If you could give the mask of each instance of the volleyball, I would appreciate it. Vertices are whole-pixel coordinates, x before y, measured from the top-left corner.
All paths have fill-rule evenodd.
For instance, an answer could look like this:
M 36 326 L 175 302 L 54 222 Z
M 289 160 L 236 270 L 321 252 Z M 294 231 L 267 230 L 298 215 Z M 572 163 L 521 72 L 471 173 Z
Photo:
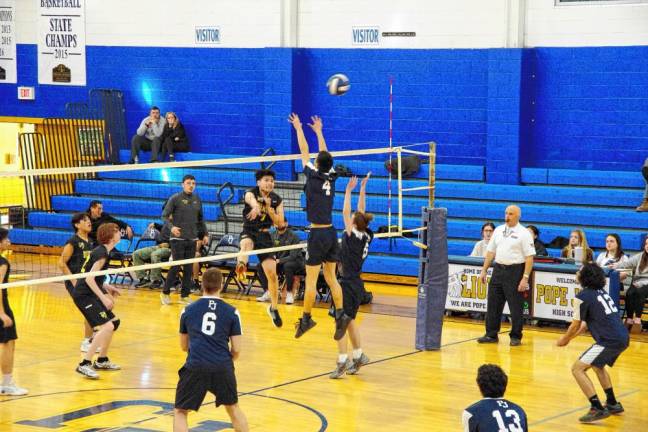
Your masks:
M 344 94 L 350 89 L 350 85 L 348 77 L 343 74 L 339 73 L 333 75 L 328 79 L 327 84 L 327 88 L 330 95 L 339 96 Z

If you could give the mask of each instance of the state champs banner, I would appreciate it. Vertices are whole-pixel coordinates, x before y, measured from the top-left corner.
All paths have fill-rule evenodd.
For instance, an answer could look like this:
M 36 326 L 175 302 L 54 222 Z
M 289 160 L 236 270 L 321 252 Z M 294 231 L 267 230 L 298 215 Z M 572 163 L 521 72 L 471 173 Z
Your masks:
M 578 293 L 582 289 L 580 285 L 576 280 L 576 275 L 567 273 L 555 273 L 540 271 L 534 271 L 533 295 L 534 299 L 533 314 L 534 318 L 568 321 L 573 320 L 573 300 Z M 609 293 L 610 287 L 610 278 L 606 277 L 605 291 Z
M 85 0 L 35 0 L 37 4 L 38 16 L 38 83 L 41 84 L 86 86 L 86 52 L 85 29 Z
M 16 49 L 15 34 L 15 0 L 0 0 L 0 83 L 17 83 Z

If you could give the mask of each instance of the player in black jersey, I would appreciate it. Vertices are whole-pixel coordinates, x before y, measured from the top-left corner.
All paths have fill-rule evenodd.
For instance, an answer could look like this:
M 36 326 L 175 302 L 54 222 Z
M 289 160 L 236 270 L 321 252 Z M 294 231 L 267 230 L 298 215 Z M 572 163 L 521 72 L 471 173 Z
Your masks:
M 77 372 L 89 378 L 96 379 L 100 377 L 95 370 L 120 370 L 119 366 L 111 362 L 108 358 L 108 350 L 114 333 L 120 325 L 120 321 L 112 312 L 114 305 L 114 296 L 120 295 L 120 290 L 105 282 L 105 276 L 99 276 L 93 277 L 89 276 L 77 281 L 74 291 L 74 302 L 93 329 L 97 329 L 89 348 L 83 359 L 76 368 Z M 81 269 L 81 273 L 95 272 L 107 269 L 110 260 L 109 256 L 111 251 L 121 239 L 120 229 L 116 224 L 108 223 L 100 226 L 97 231 L 97 240 L 99 244 L 84 261 Z M 92 363 L 93 355 L 99 346 L 100 352 L 96 361 Z
M 370 176 L 369 172 L 361 183 L 359 198 L 356 212 L 352 213 L 351 195 L 358 182 L 357 177 L 352 177 L 347 185 L 344 199 L 343 214 L 345 229 L 341 239 L 340 258 L 340 282 L 342 289 L 345 313 L 352 319 L 347 328 L 347 332 L 353 349 L 352 360 L 348 360 L 348 346 L 346 334 L 338 342 L 338 357 L 336 370 L 329 376 L 335 380 L 345 374 L 356 374 L 361 367 L 369 362 L 369 358 L 363 353 L 361 345 L 359 326 L 355 319 L 365 291 L 363 281 L 361 277 L 363 263 L 368 255 L 369 247 L 374 235 L 372 231 L 368 226 L 373 218 L 372 214 L 365 212 L 366 185 Z
M 215 397 L 216 406 L 224 405 L 235 431 L 245 432 L 249 430 L 246 417 L 238 404 L 237 386 L 234 365 L 241 352 L 242 326 L 239 312 L 219 297 L 222 286 L 222 277 L 219 269 L 213 268 L 204 272 L 202 282 L 203 296 L 183 309 L 180 321 L 180 343 L 182 350 L 188 353 L 185 364 L 179 371 L 179 380 L 176 391 L 174 415 L 174 432 L 188 432 L 188 411 L 198 411 L 202 405 L 207 392 L 211 392 Z
M 14 315 L 11 309 L 8 299 L 8 290 L 5 288 L 0 288 L 1 295 L 0 306 L 0 370 L 2 374 L 2 380 L 0 384 L 0 395 L 13 396 L 21 396 L 29 393 L 26 389 L 18 387 L 13 380 L 12 376 L 14 360 L 15 342 L 17 338 L 17 334 Z M 7 229 L 0 227 L 0 284 L 8 283 L 11 269 L 9 261 L 5 258 L 4 254 L 8 251 L 10 246 L 9 233 Z
M 605 292 L 604 288 L 606 283 L 605 274 L 601 268 L 595 263 L 587 263 L 576 274 L 577 280 L 583 288 L 576 296 L 573 302 L 573 320 L 567 331 L 557 342 L 557 346 L 565 346 L 574 338 L 589 328 L 595 343 L 587 350 L 581 356 L 572 366 L 572 374 L 591 404 L 590 410 L 578 420 L 584 423 L 590 423 L 624 411 L 623 406 L 616 400 L 613 390 L 610 376 L 604 366 L 612 367 L 619 356 L 629 345 L 629 335 L 627 330 L 623 325 L 614 300 Z M 586 373 L 589 368 L 593 369 L 607 397 L 605 407 L 601 404 L 593 384 Z
M 308 235 L 306 258 L 306 276 L 303 315 L 296 324 L 296 333 L 294 337 L 298 338 L 317 324 L 311 317 L 311 311 L 315 301 L 317 281 L 321 266 L 326 281 L 330 289 L 335 304 L 338 309 L 335 312 L 336 328 L 334 336 L 335 341 L 341 339 L 344 335 L 351 318 L 344 313 L 342 289 L 336 277 L 336 263 L 338 259 L 338 244 L 337 233 L 332 224 L 332 212 L 335 195 L 335 182 L 338 176 L 333 169 L 333 157 L 327 150 L 327 146 L 323 134 L 323 124 L 319 116 L 313 116 L 309 125 L 317 136 L 319 152 L 314 166 L 310 160 L 309 146 L 304 134 L 300 118 L 293 112 L 288 119 L 295 129 L 300 150 L 304 173 L 307 179 L 304 189 L 306 197 L 307 218 L 310 223 L 310 231 Z
M 92 229 L 92 224 L 90 218 L 87 213 L 75 213 L 71 219 L 71 224 L 75 231 L 74 235 L 68 239 L 64 247 L 58 262 L 58 266 L 65 275 L 76 274 L 80 273 L 82 265 L 93 249 L 89 236 Z M 82 340 L 80 350 L 83 352 L 87 352 L 94 332 L 86 319 L 84 322 L 84 339 Z M 65 281 L 65 286 L 70 296 L 73 296 L 74 284 L 72 280 Z
M 274 192 L 275 172 L 268 169 L 260 169 L 255 174 L 257 186 L 245 192 L 244 199 L 245 203 L 243 211 L 244 223 L 241 235 L 240 248 L 243 252 L 259 249 L 273 248 L 273 243 L 270 230 L 273 226 L 281 228 L 284 224 L 284 208 L 281 197 Z M 282 327 L 282 321 L 278 311 L 278 280 L 276 258 L 274 253 L 268 254 L 258 254 L 258 259 L 268 280 L 268 289 L 270 293 L 271 303 L 268 307 L 267 311 L 276 327 Z M 239 280 L 244 281 L 247 268 L 248 256 L 240 256 L 238 260 L 236 271 Z
M 503 398 L 506 390 L 508 377 L 499 366 L 492 364 L 484 364 L 478 368 L 477 383 L 481 393 L 484 398 L 465 409 L 462 416 L 463 432 L 528 432 L 527 417 L 525 411 L 518 405 Z

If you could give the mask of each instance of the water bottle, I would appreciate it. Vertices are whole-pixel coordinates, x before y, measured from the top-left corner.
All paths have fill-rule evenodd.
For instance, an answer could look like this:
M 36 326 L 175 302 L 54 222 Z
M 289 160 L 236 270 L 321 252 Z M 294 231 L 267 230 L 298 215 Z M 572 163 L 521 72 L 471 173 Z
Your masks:
M 583 248 L 580 246 L 578 246 L 574 248 L 574 257 L 576 264 L 581 264 L 583 261 Z

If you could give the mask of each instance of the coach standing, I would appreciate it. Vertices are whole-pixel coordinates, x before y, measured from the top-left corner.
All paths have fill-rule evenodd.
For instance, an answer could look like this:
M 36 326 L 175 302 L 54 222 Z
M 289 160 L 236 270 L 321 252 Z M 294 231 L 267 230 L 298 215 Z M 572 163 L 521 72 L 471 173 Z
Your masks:
M 208 239 L 208 234 L 203 216 L 203 207 L 200 197 L 194 192 L 196 185 L 195 177 L 191 175 L 184 175 L 182 183 L 183 191 L 175 194 L 169 198 L 161 216 L 172 224 L 170 240 L 170 244 L 173 260 L 181 260 L 195 257 L 196 249 L 196 240 L 201 239 L 206 246 Z M 181 293 L 181 303 L 190 304 L 189 294 L 193 283 L 192 276 L 192 263 L 183 265 L 183 273 Z M 180 266 L 172 266 L 168 273 L 161 299 L 163 305 L 170 304 L 170 290 L 175 284 Z
M 478 339 L 478 343 L 497 343 L 500 329 L 502 313 L 506 302 L 508 302 L 512 320 L 512 328 L 510 334 L 510 346 L 521 346 L 523 319 L 524 292 L 529 290 L 529 279 L 535 253 L 534 242 L 528 230 L 519 223 L 521 212 L 520 207 L 512 205 L 506 208 L 505 215 L 505 224 L 497 227 L 487 247 L 487 253 L 480 276 L 482 283 L 486 283 L 488 269 L 492 261 L 496 260 L 488 289 L 486 324 L 486 335 Z

